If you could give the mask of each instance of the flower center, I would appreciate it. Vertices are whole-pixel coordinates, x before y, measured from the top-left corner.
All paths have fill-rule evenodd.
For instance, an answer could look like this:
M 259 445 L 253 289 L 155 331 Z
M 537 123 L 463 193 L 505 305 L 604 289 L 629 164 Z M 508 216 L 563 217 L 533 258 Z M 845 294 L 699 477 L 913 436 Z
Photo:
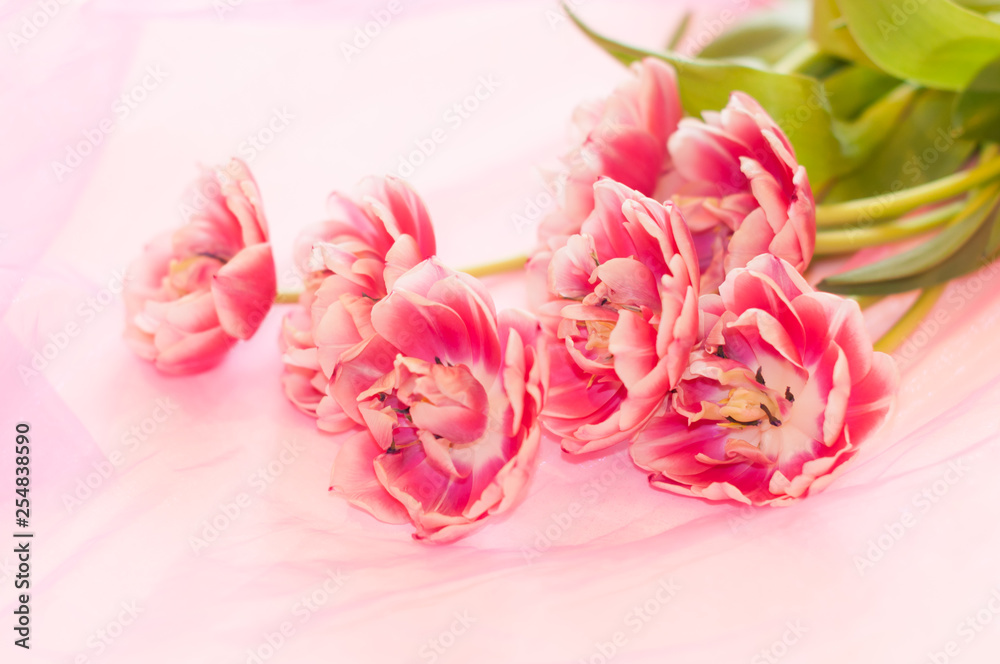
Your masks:
M 585 340 L 584 349 L 589 352 L 590 359 L 605 364 L 611 364 L 613 357 L 609 351 L 610 336 L 615 328 L 619 312 L 623 310 L 641 314 L 643 308 L 629 302 L 618 302 L 611 298 L 602 283 L 595 292 L 588 295 L 581 300 L 582 304 L 590 309 L 590 313 L 587 318 L 574 320 L 579 340 Z M 593 317 L 596 310 L 603 310 L 605 318 Z
M 744 429 L 748 427 L 756 427 L 762 430 L 772 427 L 780 427 L 789 416 L 794 398 L 789 387 L 785 387 L 783 393 L 767 386 L 761 369 L 759 368 L 751 380 L 749 370 L 740 370 L 733 372 L 727 372 L 727 379 L 720 385 L 723 389 L 728 388 L 728 393 L 712 405 L 709 417 L 718 420 L 718 426 L 730 429 Z
M 387 453 L 393 454 L 413 445 L 438 441 L 441 446 L 448 448 L 474 443 L 482 437 L 488 425 L 489 399 L 485 389 L 465 365 L 452 366 L 437 362 L 432 363 L 412 358 L 398 357 L 393 371 L 385 375 L 370 389 L 361 395 L 360 399 L 366 402 L 362 410 L 374 435 L 379 439 Z
M 730 390 L 728 397 L 719 402 L 720 414 L 726 419 L 725 423 L 720 422 L 720 426 L 729 427 L 759 426 L 765 421 L 772 426 L 781 426 L 782 422 L 778 417 L 781 412 L 780 406 L 772 396 L 755 389 L 748 389 L 744 387 L 738 387 Z
M 386 452 L 390 454 L 398 453 L 404 448 L 419 442 L 419 432 L 414 424 L 410 410 L 410 406 L 400 401 L 394 390 L 392 393 L 379 393 L 377 398 L 384 408 L 390 408 L 396 415 L 396 421 L 392 429 L 392 436 L 391 443 Z
M 586 333 L 587 339 L 585 348 L 589 351 L 600 351 L 603 355 L 607 353 L 609 346 L 609 338 L 611 333 L 614 329 L 615 323 L 611 321 L 585 321 L 582 331 Z
M 228 260 L 212 254 L 196 254 L 184 259 L 175 259 L 170 262 L 166 279 L 171 287 L 181 296 L 205 289 L 211 282 L 212 278 Z

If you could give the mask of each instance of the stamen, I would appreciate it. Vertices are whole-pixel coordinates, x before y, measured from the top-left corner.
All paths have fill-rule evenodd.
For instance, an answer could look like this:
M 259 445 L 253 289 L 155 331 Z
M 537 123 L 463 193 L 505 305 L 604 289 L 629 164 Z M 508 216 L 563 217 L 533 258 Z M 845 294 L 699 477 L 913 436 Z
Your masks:
M 771 426 L 780 427 L 783 423 L 775 417 L 769 410 L 765 404 L 761 403 L 759 407 L 763 410 L 768 417 Z
M 755 375 L 755 380 L 761 385 L 765 385 L 765 383 L 764 379 L 762 375 L 762 368 L 758 368 L 758 369 Z
M 217 260 L 222 263 L 228 263 L 228 259 L 225 258 L 216 254 L 211 253 L 207 252 L 196 253 L 197 257 L 198 256 L 210 258 Z
M 794 397 L 790 391 L 790 387 L 786 387 L 785 395 L 785 399 L 789 401 L 790 402 L 794 402 Z
M 403 416 L 408 422 L 413 422 L 409 407 L 404 408 L 393 408 L 392 410 L 398 414 Z
M 737 420 L 731 416 L 727 416 L 726 419 L 731 423 L 746 426 L 758 426 L 761 422 L 758 420 L 750 422 L 744 422 Z
M 715 353 L 716 356 L 723 359 L 728 359 L 725 353 L 723 345 L 719 345 L 716 350 Z

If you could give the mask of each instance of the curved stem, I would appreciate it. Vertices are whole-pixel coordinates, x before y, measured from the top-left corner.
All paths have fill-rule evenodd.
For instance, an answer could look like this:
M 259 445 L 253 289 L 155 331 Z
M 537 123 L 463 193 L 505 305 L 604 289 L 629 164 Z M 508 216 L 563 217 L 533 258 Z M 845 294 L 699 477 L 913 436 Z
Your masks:
M 474 266 L 459 270 L 475 277 L 481 277 L 510 272 L 523 269 L 529 257 L 525 254 L 481 265 Z
M 933 307 L 942 294 L 947 284 L 945 283 L 924 290 L 908 310 L 874 345 L 875 350 L 890 353 L 900 346 L 912 332 L 916 329 Z
M 819 205 L 816 209 L 816 222 L 818 227 L 834 227 L 855 224 L 866 225 L 874 221 L 893 219 L 922 206 L 937 203 L 967 191 L 980 185 L 1000 177 L 1000 158 L 994 158 L 984 161 L 972 168 L 914 187 L 889 194 L 828 205 Z
M 298 303 L 301 292 L 295 291 L 288 292 L 278 292 L 274 300 L 274 304 L 293 304 Z
M 817 231 L 815 253 L 819 256 L 853 252 L 861 248 L 885 244 L 916 236 L 945 225 L 966 206 L 964 201 L 958 201 L 918 215 L 870 227 L 823 230 Z

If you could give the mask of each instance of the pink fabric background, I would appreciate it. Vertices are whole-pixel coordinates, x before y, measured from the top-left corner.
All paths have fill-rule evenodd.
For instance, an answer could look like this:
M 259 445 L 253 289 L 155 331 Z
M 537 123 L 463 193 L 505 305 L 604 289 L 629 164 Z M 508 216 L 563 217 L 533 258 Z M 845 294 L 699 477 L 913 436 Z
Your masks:
M 321 217 L 326 193 L 388 170 L 439 126 L 447 138 L 411 177 L 438 225 L 441 257 L 457 267 L 500 258 L 530 247 L 533 228 L 517 229 L 511 218 L 544 190 L 536 165 L 550 163 L 567 145 L 567 121 L 576 102 L 608 93 L 624 71 L 564 22 L 551 26 L 550 2 L 412 2 L 349 64 L 339 46 L 388 2 L 235 2 L 221 19 L 209 0 L 142 2 L 95 0 L 64 7 L 16 52 L 7 35 L 41 10 L 37 1 L 6 3 L 3 10 L 0 255 L 0 442 L 0 511 L 13 529 L 13 424 L 27 420 L 32 426 L 33 648 L 29 653 L 12 646 L 13 544 L 0 546 L 2 662 L 254 662 L 404 662 L 634 663 L 765 662 L 997 662 L 1000 649 L 1000 529 L 1000 439 L 999 296 L 995 279 L 976 277 L 951 287 L 930 323 L 906 350 L 903 387 L 894 419 L 829 490 L 792 508 L 756 510 L 704 503 L 651 490 L 621 449 L 603 458 L 563 460 L 550 440 L 525 503 L 467 540 L 442 548 L 413 542 L 407 528 L 383 525 L 326 492 L 329 470 L 339 444 L 290 407 L 280 391 L 279 310 L 213 373 L 182 379 L 165 378 L 132 356 L 121 341 L 123 311 L 115 275 L 155 233 L 181 223 L 178 202 L 198 163 L 220 163 L 283 108 L 295 117 L 250 163 L 260 183 L 285 287 L 292 239 L 299 227 Z M 650 46 L 662 43 L 683 3 L 591 1 L 574 3 L 591 23 Z M 115 129 L 60 183 L 51 165 L 107 118 Z M 473 93 L 482 75 L 500 85 L 457 129 L 443 119 L 448 107 Z M 115 114 L 115 100 L 157 66 L 167 75 L 124 119 Z M 700 1 L 701 30 L 714 31 L 747 1 Z M 519 278 L 491 280 L 501 305 L 524 301 Z M 206 548 L 191 544 L 214 519 L 227 525 Z

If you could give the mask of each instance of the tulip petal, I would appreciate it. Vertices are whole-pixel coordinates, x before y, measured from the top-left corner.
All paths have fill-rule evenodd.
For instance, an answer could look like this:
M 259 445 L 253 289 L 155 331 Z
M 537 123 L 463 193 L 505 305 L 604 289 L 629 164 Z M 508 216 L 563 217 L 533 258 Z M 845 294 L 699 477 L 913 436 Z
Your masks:
M 258 244 L 244 249 L 218 271 L 212 283 L 212 293 L 216 302 L 220 324 L 227 334 L 238 339 L 248 339 L 253 336 L 271 307 L 276 293 L 276 280 L 274 262 L 269 244 Z

